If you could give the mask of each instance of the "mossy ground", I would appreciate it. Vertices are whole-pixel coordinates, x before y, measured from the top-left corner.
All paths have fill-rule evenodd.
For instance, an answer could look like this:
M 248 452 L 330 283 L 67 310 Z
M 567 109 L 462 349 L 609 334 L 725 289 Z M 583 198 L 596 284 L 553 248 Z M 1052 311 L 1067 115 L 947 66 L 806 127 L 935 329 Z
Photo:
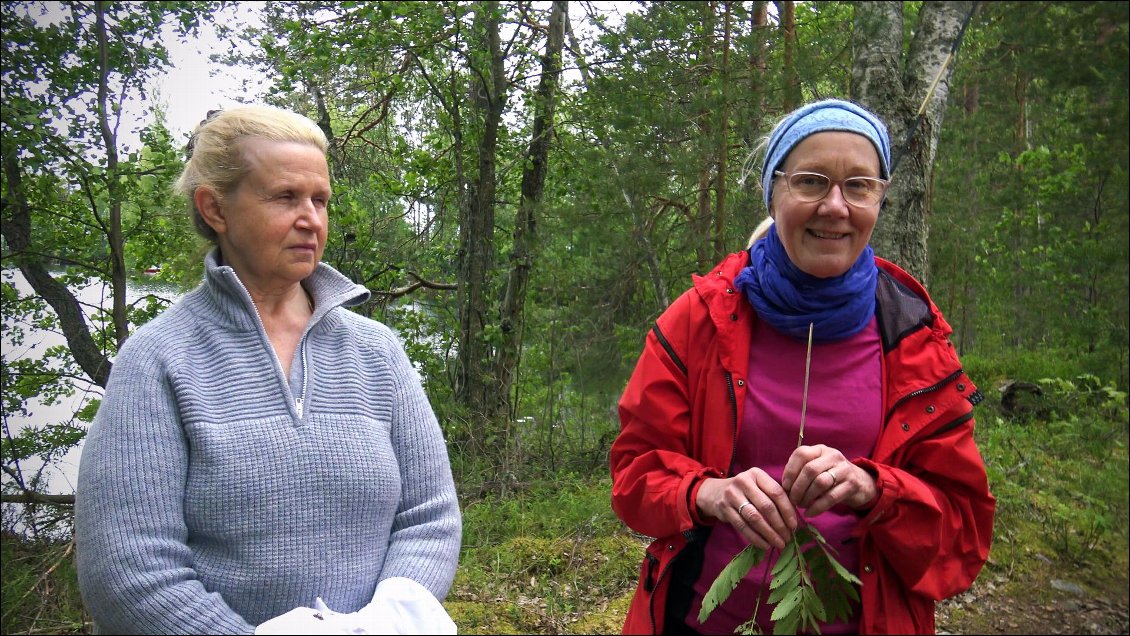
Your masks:
M 999 505 L 990 559 L 971 589 L 938 605 L 938 633 L 959 634 L 1128 634 L 1130 474 L 1127 452 L 1128 424 L 1125 396 L 1073 385 L 1047 387 L 1048 402 L 1032 417 L 1007 415 L 994 408 L 979 409 L 977 437 Z M 475 488 L 476 496 L 463 496 L 464 541 L 458 572 L 445 606 L 463 634 L 594 634 L 619 632 L 634 588 L 646 540 L 628 531 L 609 509 L 611 484 L 607 474 L 569 474 L 546 475 L 515 486 L 503 497 Z M 91 629 L 75 584 L 72 546 L 66 542 L 30 542 L 5 532 L 2 537 L 3 634 L 86 634 Z

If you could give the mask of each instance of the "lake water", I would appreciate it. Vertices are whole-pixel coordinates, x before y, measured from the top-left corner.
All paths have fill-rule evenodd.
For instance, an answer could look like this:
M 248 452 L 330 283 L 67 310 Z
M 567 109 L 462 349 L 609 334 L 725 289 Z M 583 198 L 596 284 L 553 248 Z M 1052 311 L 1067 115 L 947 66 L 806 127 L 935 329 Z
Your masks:
M 54 404 L 47 405 L 37 398 L 30 399 L 26 407 L 30 415 L 13 414 L 5 418 L 5 425 L 13 436 L 28 426 L 42 426 L 67 422 L 89 401 L 102 397 L 102 387 L 90 382 L 76 382 L 76 390 L 73 396 L 63 398 Z M 4 315 L 3 320 L 3 334 L 0 340 L 0 351 L 5 361 L 40 355 L 47 348 L 67 344 L 60 332 L 39 329 L 25 324 L 19 325 L 25 332 L 24 341 L 16 347 L 11 340 L 11 330 L 17 317 Z M 81 443 L 45 471 L 49 481 L 46 490 L 49 494 L 74 494 L 81 448 Z M 109 308 L 113 305 L 109 286 L 99 283 L 79 289 L 72 289 L 88 317 L 99 307 Z M 143 281 L 131 284 L 127 291 L 127 303 L 131 303 L 153 292 L 174 302 L 181 295 L 173 286 L 158 283 L 148 284 Z M 13 282 L 21 296 L 32 294 L 31 286 L 17 269 L 4 269 L 0 274 L 5 282 Z M 43 467 L 42 461 L 20 462 L 26 477 Z M 4 473 L 3 479 L 6 483 L 12 478 Z

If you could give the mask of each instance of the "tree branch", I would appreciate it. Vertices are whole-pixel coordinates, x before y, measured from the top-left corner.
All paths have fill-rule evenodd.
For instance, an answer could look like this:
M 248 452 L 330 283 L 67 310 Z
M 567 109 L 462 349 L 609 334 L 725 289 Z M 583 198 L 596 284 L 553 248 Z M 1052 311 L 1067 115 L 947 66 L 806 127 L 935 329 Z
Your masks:
M 420 288 L 424 288 L 440 290 L 456 290 L 458 285 L 450 283 L 441 283 L 428 280 L 421 277 L 414 272 L 410 271 L 406 273 L 417 281 L 409 285 L 385 291 L 379 291 L 371 290 L 372 294 L 388 299 L 401 297 L 411 293 Z

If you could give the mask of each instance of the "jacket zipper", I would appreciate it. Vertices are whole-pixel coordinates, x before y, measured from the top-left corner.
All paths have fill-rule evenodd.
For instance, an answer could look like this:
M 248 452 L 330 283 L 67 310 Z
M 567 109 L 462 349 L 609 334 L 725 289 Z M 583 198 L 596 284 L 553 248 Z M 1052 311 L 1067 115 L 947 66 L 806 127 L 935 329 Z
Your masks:
M 733 466 L 736 455 L 737 447 L 737 441 L 739 426 L 737 411 L 737 400 L 731 373 L 726 371 L 726 380 L 728 392 L 730 400 L 733 425 L 732 446 L 732 450 L 730 462 L 724 469 L 723 474 L 728 477 L 729 475 L 729 469 Z
M 938 390 L 950 383 L 960 376 L 963 371 L 959 369 L 937 383 L 931 386 L 916 390 L 899 399 L 896 403 L 892 405 L 888 412 L 888 416 L 892 413 L 903 403 L 915 397 Z

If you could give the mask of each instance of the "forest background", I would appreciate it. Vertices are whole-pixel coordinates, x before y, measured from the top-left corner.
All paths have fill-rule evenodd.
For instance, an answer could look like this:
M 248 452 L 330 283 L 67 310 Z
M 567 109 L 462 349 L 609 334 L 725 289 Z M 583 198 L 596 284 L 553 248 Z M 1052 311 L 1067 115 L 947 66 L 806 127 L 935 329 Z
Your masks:
M 726 253 L 739 250 L 764 212 L 751 155 L 778 117 L 808 99 L 852 98 L 883 116 L 890 126 L 898 167 L 872 245 L 922 279 L 954 328 L 954 342 L 971 376 L 990 398 L 978 412 L 979 438 L 1001 506 L 993 557 L 970 597 L 949 602 L 941 616 L 971 630 L 1011 631 L 1001 604 L 1027 594 L 1044 609 L 1105 610 L 1085 627 L 1096 633 L 1126 633 L 1127 404 L 1130 295 L 1128 175 L 1128 4 L 1124 2 L 640 2 L 612 21 L 605 2 L 263 2 L 261 25 L 214 24 L 224 38 L 253 45 L 215 51 L 216 57 L 268 80 L 268 101 L 308 114 L 328 134 L 335 193 L 326 261 L 372 291 L 373 300 L 358 310 L 395 327 L 419 370 L 448 441 L 467 526 L 460 573 L 447 606 L 465 633 L 616 631 L 642 555 L 642 538 L 623 528 L 608 509 L 607 449 L 618 430 L 616 402 L 655 316 Z M 122 106 L 147 99 L 154 80 L 168 69 L 167 28 L 189 39 L 224 6 L 216 2 L 5 2 L 3 8 L 3 158 L 2 263 L 29 281 L 30 294 L 3 279 L 3 633 L 80 633 L 90 629 L 72 586 L 69 495 L 51 492 L 47 466 L 81 442 L 98 400 L 63 421 L 9 426 L 41 405 L 104 386 L 116 351 L 131 332 L 167 306 L 171 293 L 128 298 L 126 288 L 157 263 L 156 281 L 181 292 L 200 280 L 203 250 L 170 186 L 183 165 L 185 142 L 170 131 L 160 105 L 133 131 Z M 20 346 L 34 329 L 59 331 L 67 345 L 31 352 Z M 74 290 L 96 282 L 111 290 L 103 307 L 80 304 Z M 1033 620 L 1040 612 L 1025 605 L 1017 620 Z

